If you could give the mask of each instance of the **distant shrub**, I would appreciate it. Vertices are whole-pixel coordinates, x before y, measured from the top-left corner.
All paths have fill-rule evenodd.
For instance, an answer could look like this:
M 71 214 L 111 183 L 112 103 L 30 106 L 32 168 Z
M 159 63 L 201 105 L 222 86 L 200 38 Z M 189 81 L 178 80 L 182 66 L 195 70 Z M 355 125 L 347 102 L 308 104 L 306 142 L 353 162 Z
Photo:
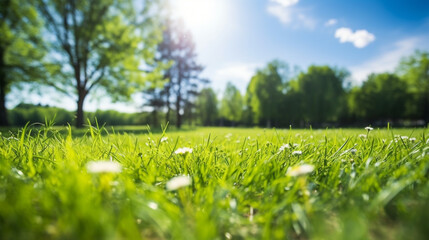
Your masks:
M 45 119 L 50 120 L 54 120 L 55 125 L 61 125 L 74 124 L 75 113 L 61 108 L 23 103 L 21 103 L 14 108 L 8 111 L 8 115 L 9 121 L 12 126 L 24 126 L 27 122 L 34 123 L 44 123 Z M 105 124 L 110 126 L 117 125 L 138 125 L 151 124 L 151 118 L 149 113 L 123 113 L 113 110 L 108 110 L 104 111 L 98 110 L 95 112 L 86 112 L 84 116 L 92 121 L 96 119 L 100 125 Z

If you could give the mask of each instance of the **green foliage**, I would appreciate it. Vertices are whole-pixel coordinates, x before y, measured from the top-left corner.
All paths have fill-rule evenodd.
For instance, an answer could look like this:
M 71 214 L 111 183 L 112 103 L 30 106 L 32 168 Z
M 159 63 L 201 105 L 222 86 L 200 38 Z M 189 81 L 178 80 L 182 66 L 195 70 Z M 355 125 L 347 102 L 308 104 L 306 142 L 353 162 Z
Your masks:
M 147 80 L 160 77 L 161 64 L 150 72 L 140 68 L 144 64 L 155 64 L 153 59 L 155 54 L 156 45 L 161 39 L 160 27 L 154 21 L 156 16 L 150 16 L 155 11 L 150 11 L 152 1 L 137 2 L 125 0 L 78 1 L 71 0 L 39 0 L 38 7 L 44 18 L 46 29 L 50 34 L 49 40 L 53 57 L 49 60 L 54 64 L 61 67 L 57 71 L 51 72 L 52 76 L 46 79 L 46 84 L 54 87 L 65 94 L 69 94 L 77 99 L 77 119 L 76 123 L 79 128 L 83 123 L 83 105 L 87 95 L 95 88 L 102 88 L 114 101 L 121 100 L 129 100 L 132 94 L 141 88 Z
M 373 74 L 369 76 L 367 81 L 365 81 L 360 89 L 353 90 L 351 94 L 352 101 L 354 102 L 353 109 L 357 114 L 357 116 L 361 117 L 368 121 L 374 122 L 384 120 L 397 120 L 405 116 L 406 104 L 409 100 L 409 96 L 406 90 L 407 86 L 406 82 L 393 74 L 385 73 L 381 74 Z
M 256 75 L 253 76 L 248 86 L 247 92 L 248 92 L 247 96 L 253 116 L 254 123 L 261 123 L 265 122 L 268 127 L 273 123 L 276 124 L 279 120 L 281 116 L 279 110 L 281 105 L 282 93 L 282 85 L 283 87 L 282 77 L 279 72 L 283 66 L 282 62 L 272 61 L 263 69 L 257 71 Z
M 9 91 L 12 83 L 18 83 L 21 81 L 31 82 L 43 76 L 42 71 L 42 66 L 39 62 L 43 57 L 45 53 L 40 36 L 40 32 L 42 25 L 37 12 L 34 6 L 34 1 L 10 0 L 2 0 L 1 3 L 2 8 L 0 12 L 0 39 L 1 67 L 0 71 L 4 76 L 2 75 L 1 83 L 6 85 L 6 92 Z
M 141 125 L 148 124 L 149 120 L 149 113 L 124 113 L 113 110 L 96 110 L 98 111 L 86 113 L 87 118 L 93 121 L 97 120 L 99 124 L 115 125 L 113 126 L 124 125 Z
M 12 126 L 24 126 L 28 123 L 35 124 L 45 123 L 45 121 L 53 121 L 57 125 L 65 126 L 74 123 L 75 119 L 75 113 L 66 110 L 61 108 L 21 103 L 13 109 L 10 110 L 8 117 Z M 111 110 L 101 111 L 103 110 L 98 110 L 95 112 L 89 112 L 85 113 L 85 116 L 92 121 L 97 120 L 100 125 L 106 124 L 111 126 L 115 125 L 144 125 L 152 122 L 148 113 L 123 113 Z
M 206 88 L 202 90 L 201 91 L 196 102 L 197 112 L 200 122 L 203 126 L 210 126 L 214 125 L 218 117 L 218 111 L 217 100 L 216 95 L 212 88 Z
M 6 96 L 12 87 L 19 87 L 21 82 L 33 82 L 45 78 L 44 66 L 41 62 L 45 54 L 44 46 L 40 37 L 40 33 L 42 26 L 39 16 L 34 6 L 34 1 L 14 0 L 0 0 L 0 11 L 0 126 L 7 125 Z
M 228 82 L 226 86 L 225 92 L 224 92 L 220 110 L 221 116 L 223 118 L 229 121 L 231 121 L 237 123 L 241 121 L 243 112 L 244 105 L 243 102 L 243 98 L 241 95 L 240 91 L 230 82 Z
M 170 111 L 174 108 L 176 114 L 175 121 L 176 127 L 180 128 L 184 121 L 183 118 L 191 125 L 194 118 L 195 108 L 195 101 L 199 92 L 199 87 L 201 83 L 208 83 L 208 80 L 204 79 L 199 76 L 204 67 L 197 62 L 197 55 L 195 49 L 195 44 L 191 33 L 186 28 L 182 20 L 173 20 L 169 11 L 163 20 L 163 38 L 157 47 L 158 61 L 163 63 L 168 66 L 163 72 L 163 77 L 167 82 L 163 87 L 161 92 L 165 100 L 165 106 L 167 109 L 166 122 L 170 122 Z
M 60 108 L 53 107 L 35 106 L 31 104 L 20 104 L 9 112 L 9 121 L 11 125 L 16 126 L 23 126 L 29 123 L 45 123 L 45 120 L 54 120 L 57 125 L 66 125 L 72 122 L 74 118 L 74 113 L 65 110 Z
M 327 66 L 309 66 L 307 73 L 301 73 L 297 79 L 297 87 L 296 92 L 300 95 L 300 106 L 303 110 L 302 119 L 314 123 L 320 123 L 338 120 L 342 109 L 342 106 L 345 102 L 345 93 L 343 86 L 344 79 L 347 75 L 341 71 L 337 72 L 333 69 Z
M 426 120 L 426 122 L 429 122 L 429 52 L 417 51 L 412 55 L 403 59 L 400 63 L 397 70 L 400 76 L 407 81 L 407 85 L 409 92 L 413 98 L 413 101 L 409 102 L 407 106 L 407 112 L 411 117 L 415 117 Z
M 65 136 L 49 125 L 38 128 L 26 127 L 10 135 L 0 134 L 0 239 L 224 239 L 423 239 L 427 238 L 428 207 L 429 145 L 427 129 L 379 130 L 275 130 L 204 128 L 194 132 L 169 132 L 141 135 L 112 134 L 104 136 L 108 129 L 91 126 L 83 137 L 75 137 L 75 132 L 68 127 Z M 167 188 L 168 182 L 178 176 L 188 176 L 192 183 L 182 182 L 183 186 L 176 189 Z M 107 160 L 108 168 L 97 173 L 89 162 Z M 193 151 L 189 153 L 174 153 L 180 147 L 190 147 Z

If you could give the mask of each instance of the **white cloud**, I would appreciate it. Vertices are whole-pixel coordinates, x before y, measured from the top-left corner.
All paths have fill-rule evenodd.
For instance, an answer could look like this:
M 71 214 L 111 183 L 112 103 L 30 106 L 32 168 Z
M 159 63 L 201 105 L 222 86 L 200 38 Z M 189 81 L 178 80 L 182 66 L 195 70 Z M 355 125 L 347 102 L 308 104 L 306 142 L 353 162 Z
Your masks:
M 358 30 L 354 32 L 349 28 L 343 28 L 345 27 L 341 28 L 338 28 L 335 33 L 335 38 L 339 38 L 339 41 L 342 43 L 349 42 L 353 43 L 355 47 L 360 48 L 366 47 L 368 44 L 375 40 L 375 36 L 371 33 L 366 30 Z
M 352 78 L 358 83 L 362 83 L 366 79 L 369 74 L 374 73 L 390 72 L 394 70 L 397 65 L 402 57 L 412 54 L 414 50 L 418 47 L 419 43 L 422 42 L 419 38 L 415 37 L 413 38 L 409 38 L 399 41 L 394 44 L 394 48 L 389 51 L 385 52 L 379 56 L 373 59 L 367 61 L 362 64 L 349 68 L 352 74 Z
M 282 7 L 281 5 L 269 5 L 267 8 L 268 13 L 269 13 L 277 18 L 282 23 L 286 25 L 292 22 L 292 13 L 291 9 L 286 7 Z
M 316 20 L 306 14 L 304 10 L 294 7 L 299 1 L 297 0 L 270 0 L 272 3 L 267 6 L 267 12 L 277 18 L 282 24 L 296 28 L 301 28 L 314 29 L 316 25 Z
M 271 0 L 269 1 L 274 2 L 279 4 L 283 6 L 283 7 L 287 7 L 292 6 L 298 3 L 300 1 L 298 0 Z
M 337 24 L 338 22 L 338 20 L 336 19 L 329 19 L 326 23 L 325 21 L 325 26 L 332 26 Z

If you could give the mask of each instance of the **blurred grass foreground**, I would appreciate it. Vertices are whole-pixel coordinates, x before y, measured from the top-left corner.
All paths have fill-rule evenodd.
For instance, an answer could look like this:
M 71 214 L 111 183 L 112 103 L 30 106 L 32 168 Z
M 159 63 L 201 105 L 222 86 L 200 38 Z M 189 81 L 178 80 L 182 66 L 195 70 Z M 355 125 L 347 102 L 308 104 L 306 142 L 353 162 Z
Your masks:
M 428 237 L 429 205 L 429 148 L 428 129 L 399 129 L 311 130 L 286 130 L 201 128 L 191 131 L 184 131 L 138 134 L 108 131 L 104 128 L 89 126 L 83 136 L 76 137 L 71 128 L 62 129 L 43 126 L 38 128 L 28 127 L 8 133 L 3 132 L 0 139 L 0 239 L 388 239 L 424 239 Z

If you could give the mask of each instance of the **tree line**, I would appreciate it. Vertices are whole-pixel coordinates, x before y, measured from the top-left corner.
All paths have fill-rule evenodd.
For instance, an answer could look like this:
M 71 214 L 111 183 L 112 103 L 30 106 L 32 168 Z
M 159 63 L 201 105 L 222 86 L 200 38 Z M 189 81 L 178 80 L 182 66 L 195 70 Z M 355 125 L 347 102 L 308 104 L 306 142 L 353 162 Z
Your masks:
M 65 126 L 72 123 L 76 117 L 75 113 L 61 108 L 48 106 L 20 103 L 13 109 L 9 110 L 8 117 L 13 126 L 24 126 L 28 123 L 35 124 L 39 123 L 52 122 L 56 125 L 60 125 Z M 94 112 L 85 112 L 85 118 L 90 120 L 93 124 L 96 121 L 101 124 L 108 124 L 109 126 L 122 125 L 144 125 L 151 121 L 151 115 L 148 113 L 125 113 L 112 110 L 98 110 Z
M 212 88 L 203 88 L 196 92 L 193 102 L 183 104 L 182 124 L 206 126 L 231 126 L 296 127 L 359 126 L 369 124 L 376 126 L 384 126 L 388 123 L 397 125 L 424 126 L 428 123 L 428 85 L 429 53 L 416 51 L 413 55 L 403 58 L 394 73 L 370 74 L 364 82 L 360 85 L 353 86 L 347 70 L 325 66 L 312 65 L 306 70 L 293 74 L 286 63 L 279 61 L 272 61 L 265 67 L 256 71 L 249 83 L 246 91 L 243 95 L 232 82 L 228 82 L 220 98 Z M 93 113 L 85 113 L 87 118 L 111 125 L 138 125 L 147 124 L 157 127 L 168 122 L 172 125 L 177 125 L 177 111 L 173 105 L 168 109 L 168 102 L 165 88 L 173 85 L 164 84 L 145 91 L 145 95 L 148 100 L 145 105 L 153 110 L 140 113 L 122 113 L 115 111 L 97 111 Z M 55 122 L 59 124 L 67 124 L 75 118 L 75 114 L 66 110 L 47 106 L 37 106 L 29 104 L 21 104 L 10 111 L 10 121 L 19 126 L 29 122 L 44 122 L 46 118 L 50 119 L 55 117 Z
M 398 125 L 419 126 L 426 126 L 429 122 L 429 52 L 417 51 L 415 53 L 402 59 L 393 73 L 371 73 L 361 85 L 353 84 L 350 74 L 346 69 L 337 68 L 324 65 L 310 65 L 307 70 L 292 74 L 289 66 L 285 63 L 277 60 L 269 63 L 263 68 L 256 71 L 250 80 L 244 97 L 232 83 L 228 83 L 222 98 L 218 100 L 213 90 L 208 88 L 203 90 L 196 102 L 201 125 L 212 125 L 216 123 L 229 126 L 240 125 L 248 126 L 283 127 L 295 126 L 300 127 L 350 126 L 366 124 L 385 126 L 389 123 Z M 213 106 L 218 106 L 218 111 L 206 111 L 213 108 Z
M 286 63 L 277 60 L 268 63 L 264 68 L 258 69 L 249 81 L 247 89 L 243 95 L 231 81 L 220 99 L 211 88 L 203 88 L 210 80 L 199 77 L 204 68 L 198 61 L 192 36 L 181 21 L 170 17 L 171 12 L 164 1 L 100 0 L 94 1 L 72 0 L 1 0 L 0 21 L 0 126 L 34 120 L 31 114 L 16 114 L 33 110 L 20 106 L 12 110 L 14 116 L 9 116 L 6 107 L 6 96 L 12 88 L 18 89 L 26 84 L 40 92 L 49 87 L 76 100 L 76 113 L 71 116 L 64 113 L 79 128 L 85 123 L 84 103 L 88 96 L 96 91 L 109 96 L 114 101 L 130 101 L 136 92 L 143 93 L 146 108 L 152 109 L 138 121 L 127 120 L 126 114 L 120 114 L 108 124 L 135 124 L 142 120 L 156 126 L 169 122 L 179 128 L 184 124 L 194 125 L 287 127 L 291 125 L 303 127 L 311 125 L 317 127 L 337 125 L 370 124 L 376 125 L 392 122 L 426 125 L 429 121 L 429 69 L 428 53 L 419 51 L 401 61 L 394 73 L 371 74 L 363 84 L 358 86 L 351 85 L 350 76 L 347 70 L 328 66 L 311 66 L 305 71 L 293 72 Z

